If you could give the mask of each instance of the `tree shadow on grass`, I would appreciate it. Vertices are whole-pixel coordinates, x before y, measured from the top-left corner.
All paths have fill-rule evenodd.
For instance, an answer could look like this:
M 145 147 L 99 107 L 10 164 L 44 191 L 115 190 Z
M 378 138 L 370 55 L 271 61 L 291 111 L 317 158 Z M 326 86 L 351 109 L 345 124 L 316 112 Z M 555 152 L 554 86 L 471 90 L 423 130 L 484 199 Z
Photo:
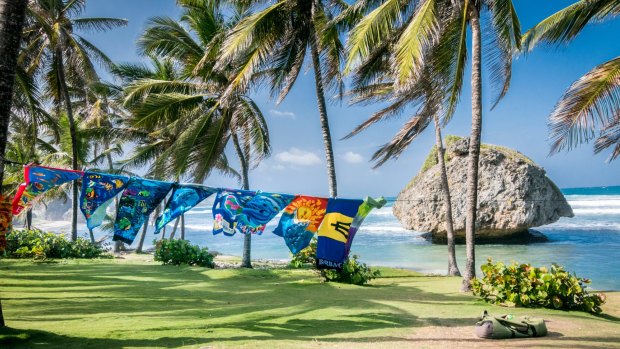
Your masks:
M 389 330 L 401 328 L 473 326 L 475 319 L 462 317 L 433 317 L 446 307 L 463 306 L 477 307 L 474 297 L 455 293 L 447 294 L 425 291 L 428 279 L 407 278 L 407 283 L 369 287 L 323 283 L 312 273 L 292 270 L 209 270 L 198 268 L 136 264 L 23 265 L 15 266 L 0 283 L 8 322 L 15 321 L 21 329 L 11 329 L 0 331 L 0 348 L 98 348 L 151 347 L 171 348 L 186 345 L 216 344 L 220 341 L 239 342 L 265 339 L 269 340 L 351 342 L 409 340 L 388 335 Z M 90 338 L 87 332 L 71 327 L 91 322 L 99 338 Z M 427 307 L 423 318 L 401 306 Z M 386 330 L 385 336 L 373 337 L 363 331 Z M 64 334 L 40 330 L 47 328 L 58 328 L 58 323 L 62 324 Z

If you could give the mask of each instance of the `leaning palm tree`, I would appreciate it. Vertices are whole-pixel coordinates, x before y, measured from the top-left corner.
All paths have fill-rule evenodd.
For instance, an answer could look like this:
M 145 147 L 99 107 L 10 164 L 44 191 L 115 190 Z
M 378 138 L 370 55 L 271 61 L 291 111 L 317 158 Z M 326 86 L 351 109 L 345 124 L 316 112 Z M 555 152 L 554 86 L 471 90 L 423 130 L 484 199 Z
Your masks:
M 420 135 L 433 122 L 436 141 L 435 147 L 440 173 L 440 181 L 444 200 L 445 218 L 448 252 L 448 276 L 460 276 L 456 258 L 451 198 L 444 156 L 444 150 L 439 117 L 441 106 L 441 98 L 437 98 L 432 92 L 440 89 L 434 89 L 431 81 L 421 79 L 417 85 L 409 85 L 405 90 L 394 90 L 392 82 L 384 81 L 356 87 L 350 92 L 355 96 L 352 100 L 352 104 L 380 102 L 389 104 L 374 114 L 344 138 L 349 138 L 361 132 L 372 125 L 388 118 L 404 113 L 408 106 L 415 108 L 415 112 L 391 141 L 383 145 L 376 151 L 371 160 L 376 162 L 374 168 L 381 166 L 390 159 L 397 159 L 416 137 Z M 371 73 L 379 76 L 389 76 L 388 72 L 379 75 L 376 70 L 390 65 L 374 63 L 368 64 L 363 64 L 357 72 L 358 78 Z M 385 60 L 389 59 L 389 52 L 385 51 L 380 54 Z M 359 84 L 363 79 L 354 79 L 354 83 Z M 377 59 L 376 54 L 373 59 Z
M 112 66 L 110 59 L 93 44 L 75 32 L 78 31 L 102 31 L 125 25 L 127 21 L 123 19 L 111 18 L 76 18 L 85 8 L 86 0 L 32 0 L 28 9 L 28 20 L 24 32 L 25 46 L 22 51 L 20 59 L 29 72 L 45 83 L 46 93 L 56 109 L 56 114 L 60 114 L 60 110 L 63 106 L 68 119 L 71 138 L 72 169 L 78 169 L 78 141 L 76 137 L 76 123 L 71 97 L 72 93 L 91 83 L 99 80 L 94 63 L 99 63 L 104 67 Z M 72 201 L 72 240 L 77 239 L 77 218 L 78 188 L 74 185 Z
M 349 138 L 361 132 L 375 123 L 404 113 L 407 107 L 414 107 L 416 111 L 389 143 L 382 146 L 373 156 L 371 160 L 376 162 L 375 168 L 381 166 L 390 159 L 397 159 L 414 139 L 428 127 L 432 120 L 435 130 L 436 143 L 435 148 L 440 171 L 440 178 L 446 214 L 445 218 L 448 253 L 448 276 L 460 276 L 456 258 L 451 198 L 444 156 L 443 140 L 441 134 L 441 124 L 439 119 L 443 99 L 439 95 L 443 90 L 429 77 L 430 69 L 426 69 L 415 84 L 409 84 L 402 89 L 395 89 L 392 79 L 393 73 L 391 69 L 390 61 L 393 57 L 394 40 L 399 36 L 393 35 L 391 40 L 387 40 L 381 45 L 373 49 L 372 53 L 359 62 L 354 70 L 352 82 L 353 88 L 350 93 L 353 97 L 352 104 L 388 103 L 388 105 L 375 113 L 367 120 L 356 128 L 344 138 Z M 333 21 L 332 25 L 350 26 L 360 20 L 358 14 L 344 12 L 343 16 Z
M 382 45 L 391 44 L 394 54 L 390 64 L 393 72 L 394 88 L 400 90 L 419 81 L 428 69 L 428 76 L 440 90 L 439 95 L 442 99 L 442 118 L 444 123 L 450 120 L 459 101 L 464 78 L 468 48 L 467 43 L 468 29 L 471 30 L 471 46 L 472 124 L 469 146 L 469 160 L 467 176 L 466 242 L 467 258 L 463 281 L 462 290 L 471 290 L 470 280 L 475 276 L 475 232 L 477 197 L 478 171 L 482 122 L 482 27 L 487 26 L 488 39 L 484 54 L 489 67 L 491 79 L 498 89 L 494 105 L 505 95 L 509 88 L 513 50 L 520 47 L 521 37 L 520 26 L 512 1 L 488 0 L 429 0 L 419 1 L 385 0 L 368 12 L 351 31 L 348 47 L 349 54 L 345 71 L 349 71 Z M 363 1 L 343 13 L 341 17 L 360 15 L 364 6 L 372 6 L 374 1 Z M 481 14 L 486 12 L 488 20 L 481 22 Z
M 224 98 L 238 90 L 244 91 L 253 81 L 268 79 L 272 95 L 277 96 L 277 103 L 281 102 L 289 93 L 302 69 L 309 49 L 311 65 L 314 73 L 315 87 L 327 164 L 329 192 L 331 197 L 337 197 L 337 185 L 332 142 L 324 91 L 333 89 L 342 94 L 343 86 L 340 74 L 341 62 L 344 50 L 339 38 L 340 33 L 335 26 L 328 26 L 329 21 L 341 10 L 349 6 L 343 1 L 335 1 L 331 2 L 315 0 L 311 1 L 279 0 L 274 3 L 265 1 L 256 1 L 250 2 L 257 7 L 262 6 L 260 10 L 248 13 L 231 30 L 221 50 L 220 66 L 225 66 L 234 61 L 237 66 L 235 75 L 224 93 Z M 244 4 L 249 2 L 229 0 L 235 4 Z
M 569 150 L 583 143 L 595 140 L 595 154 L 613 146 L 609 161 L 613 160 L 620 156 L 620 89 L 620 56 L 595 67 L 571 85 L 556 105 L 549 119 L 551 144 L 551 154 L 564 150 Z M 527 32 L 523 38 L 523 51 L 528 52 L 539 44 L 562 45 L 570 42 L 591 22 L 600 22 L 620 14 L 620 0 L 581 0 L 568 7 L 557 12 L 542 21 Z

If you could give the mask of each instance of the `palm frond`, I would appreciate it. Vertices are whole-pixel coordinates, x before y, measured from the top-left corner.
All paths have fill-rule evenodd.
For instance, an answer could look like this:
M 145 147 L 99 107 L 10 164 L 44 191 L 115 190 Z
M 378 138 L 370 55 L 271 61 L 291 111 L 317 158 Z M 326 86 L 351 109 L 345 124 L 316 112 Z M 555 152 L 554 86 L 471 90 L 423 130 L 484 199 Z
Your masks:
M 438 40 L 439 28 L 439 19 L 437 11 L 437 4 L 435 0 L 425 0 L 421 5 L 417 7 L 412 19 L 403 31 L 394 48 L 395 52 L 393 65 L 396 77 L 395 81 L 398 87 L 409 83 L 417 78 L 423 65 L 423 55 L 426 50 Z
M 386 0 L 384 3 L 366 15 L 353 29 L 349 35 L 347 46 L 348 56 L 343 73 L 348 74 L 358 62 L 362 60 L 371 53 L 373 49 L 385 41 L 395 26 L 394 23 L 400 19 L 400 0 Z
M 620 10 L 620 5 L 617 0 L 581 0 L 551 15 L 526 32 L 522 39 L 522 44 L 524 52 L 529 52 L 540 43 L 545 43 L 555 45 L 566 44 L 576 37 L 588 23 L 605 19 L 609 14 L 617 14 Z
M 78 18 L 72 20 L 72 24 L 75 29 L 86 31 L 96 32 L 100 32 L 128 25 L 128 20 L 124 19 L 114 18 L 110 18 L 94 17 L 92 18 Z
M 552 142 L 551 154 L 566 149 L 571 149 L 579 144 L 590 141 L 596 137 L 596 131 L 599 126 L 613 124 L 617 117 L 620 103 L 620 56 L 596 67 L 571 85 L 556 106 L 550 117 L 550 137 Z

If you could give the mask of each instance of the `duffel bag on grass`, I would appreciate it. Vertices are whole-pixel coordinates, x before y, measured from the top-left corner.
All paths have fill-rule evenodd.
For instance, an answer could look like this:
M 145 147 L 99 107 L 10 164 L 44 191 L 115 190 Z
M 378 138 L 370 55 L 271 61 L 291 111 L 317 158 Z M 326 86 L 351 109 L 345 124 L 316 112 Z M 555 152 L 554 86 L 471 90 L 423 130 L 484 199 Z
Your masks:
M 475 327 L 476 335 L 481 338 L 492 339 L 522 338 L 533 337 L 541 337 L 547 335 L 547 330 L 544 319 L 527 316 L 522 316 L 504 315 L 500 317 L 496 317 L 492 316 L 485 310 L 479 322 L 477 322 Z

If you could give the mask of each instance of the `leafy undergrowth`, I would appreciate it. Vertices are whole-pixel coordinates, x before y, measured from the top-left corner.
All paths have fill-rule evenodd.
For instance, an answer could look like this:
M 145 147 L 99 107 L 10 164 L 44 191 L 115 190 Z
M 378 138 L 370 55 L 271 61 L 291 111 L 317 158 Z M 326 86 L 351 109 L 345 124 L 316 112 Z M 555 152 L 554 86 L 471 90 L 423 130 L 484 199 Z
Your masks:
M 493 346 L 498 343 L 478 340 L 473 333 L 475 318 L 485 309 L 497 314 L 505 313 L 508 309 L 486 304 L 472 296 L 456 292 L 460 284 L 460 278 L 428 277 L 404 270 L 380 268 L 382 276 L 364 287 L 346 284 L 326 283 L 312 271 L 301 269 L 256 270 L 234 269 L 209 269 L 185 266 L 162 266 L 156 263 L 137 260 L 72 260 L 49 264 L 39 264 L 16 260 L 1 260 L 0 265 L 0 293 L 8 328 L 0 331 L 0 348 L 184 348 L 221 347 L 377 347 L 403 347 Z M 509 309 L 513 314 L 532 314 L 550 320 L 551 337 L 519 341 L 519 346 L 588 347 L 609 347 L 620 341 L 620 296 L 613 292 L 609 293 L 604 316 L 595 316 L 581 312 L 571 312 L 546 309 Z

